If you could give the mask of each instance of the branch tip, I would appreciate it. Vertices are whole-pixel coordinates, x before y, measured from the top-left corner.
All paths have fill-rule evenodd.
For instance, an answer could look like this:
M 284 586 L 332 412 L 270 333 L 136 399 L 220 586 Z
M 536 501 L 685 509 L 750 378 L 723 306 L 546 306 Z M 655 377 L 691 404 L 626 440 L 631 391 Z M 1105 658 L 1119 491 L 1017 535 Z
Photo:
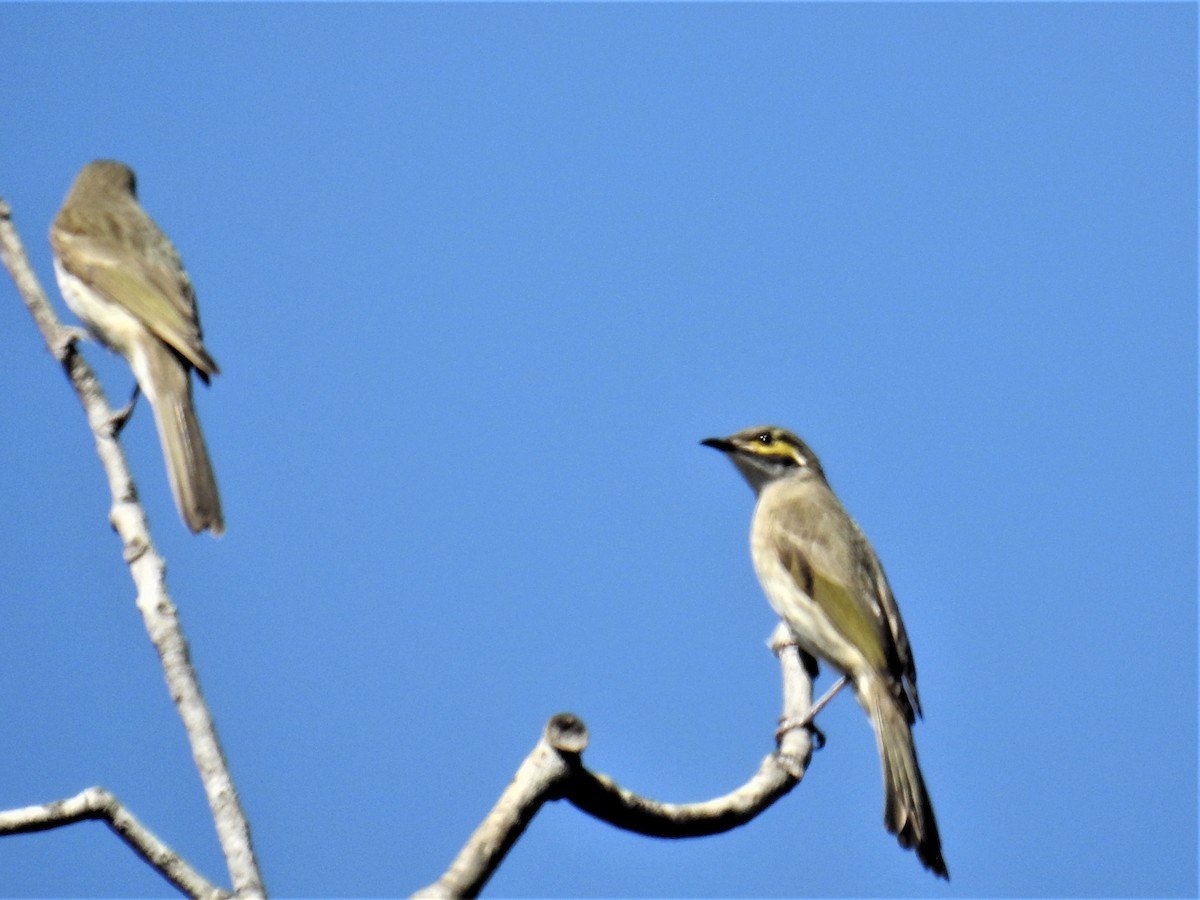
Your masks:
M 589 738 L 587 727 L 581 719 L 570 713 L 560 713 L 555 715 L 548 721 L 544 731 L 544 736 L 547 742 L 555 749 L 563 753 L 578 755 L 586 748 Z

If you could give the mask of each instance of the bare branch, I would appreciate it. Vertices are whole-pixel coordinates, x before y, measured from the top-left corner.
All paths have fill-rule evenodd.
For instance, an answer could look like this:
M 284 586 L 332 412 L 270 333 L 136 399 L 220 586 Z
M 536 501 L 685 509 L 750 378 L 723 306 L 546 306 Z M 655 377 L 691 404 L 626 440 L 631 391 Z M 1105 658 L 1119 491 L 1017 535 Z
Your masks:
M 208 800 L 236 895 L 247 898 L 266 896 L 252 845 L 248 827 L 195 672 L 190 663 L 187 645 L 174 607 L 165 587 L 165 564 L 154 547 L 134 483 L 113 428 L 114 414 L 93 372 L 73 345 L 78 333 L 60 324 L 33 272 L 12 220 L 10 206 L 0 197 L 0 255 L 49 348 L 61 362 L 86 412 L 98 453 L 108 479 L 113 501 L 109 518 L 123 545 L 123 554 L 137 589 L 137 603 L 148 633 L 160 657 L 168 687 L 184 725 Z
M 31 833 L 64 826 L 87 820 L 102 820 L 136 853 L 183 893 L 197 900 L 224 900 L 230 893 L 210 883 L 142 824 L 109 792 L 99 787 L 91 787 L 72 797 L 45 804 L 0 812 L 0 835 Z
M 416 892 L 415 897 L 476 897 L 543 804 L 549 799 L 565 799 L 580 809 L 619 828 L 664 838 L 683 838 L 721 833 L 748 822 L 795 786 L 803 776 L 812 754 L 812 733 L 803 726 L 782 732 L 778 751 L 767 756 L 746 783 L 721 797 L 690 804 L 668 804 L 649 799 L 619 786 L 610 777 L 587 771 L 580 758 L 589 738 L 583 722 L 568 712 L 551 717 L 540 739 L 494 807 L 438 881 Z M 770 646 L 780 659 L 784 684 L 784 721 L 799 721 L 812 704 L 812 681 L 789 634 L 785 629 L 776 631 Z
M 568 713 L 556 715 L 549 720 L 537 745 L 522 763 L 516 774 L 495 805 L 439 880 L 415 893 L 416 897 L 449 897 L 476 896 L 545 801 L 559 797 L 562 786 L 569 778 L 578 756 L 587 743 L 586 728 L 579 719 Z

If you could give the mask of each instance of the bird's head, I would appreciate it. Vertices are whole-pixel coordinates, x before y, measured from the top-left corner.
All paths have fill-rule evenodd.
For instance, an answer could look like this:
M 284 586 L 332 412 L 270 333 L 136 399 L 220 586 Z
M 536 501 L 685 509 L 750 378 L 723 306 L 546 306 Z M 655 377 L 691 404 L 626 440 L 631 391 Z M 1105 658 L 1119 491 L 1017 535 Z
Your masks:
M 113 160 L 102 159 L 90 162 L 81 169 L 72 187 L 72 193 L 117 196 L 128 195 L 136 198 L 136 176 L 132 169 L 123 163 Z
M 700 443 L 718 450 L 728 456 L 757 493 L 766 485 L 780 478 L 809 474 L 824 480 L 823 470 L 815 453 L 797 436 L 788 430 L 775 426 L 756 426 L 738 432 L 726 438 L 707 438 Z

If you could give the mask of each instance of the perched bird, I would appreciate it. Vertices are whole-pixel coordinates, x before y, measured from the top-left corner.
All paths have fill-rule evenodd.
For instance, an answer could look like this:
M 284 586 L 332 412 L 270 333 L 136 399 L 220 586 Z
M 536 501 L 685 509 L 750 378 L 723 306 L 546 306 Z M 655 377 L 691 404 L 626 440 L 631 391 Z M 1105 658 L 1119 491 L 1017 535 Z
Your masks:
M 134 171 L 118 161 L 102 160 L 88 163 L 77 176 L 49 231 L 57 279 L 69 307 L 101 342 L 125 358 L 152 407 L 174 499 L 186 526 L 194 533 L 207 529 L 215 536 L 224 532 L 220 498 L 205 443 L 194 409 L 190 373 L 193 369 L 205 383 L 220 370 L 203 346 L 194 293 L 175 248 L 137 202 Z
M 825 661 L 849 678 L 875 732 L 882 765 L 885 794 L 884 824 L 904 848 L 914 848 L 923 865 L 937 875 L 949 879 L 934 813 L 918 763 L 910 727 L 921 712 L 911 649 L 900 614 L 881 565 L 869 542 L 831 490 L 818 458 L 802 440 L 783 428 L 767 426 L 746 429 L 726 438 L 710 438 L 701 442 L 726 454 L 755 490 L 757 499 L 751 530 L 751 553 L 756 574 L 773 609 L 788 626 L 801 650 Z

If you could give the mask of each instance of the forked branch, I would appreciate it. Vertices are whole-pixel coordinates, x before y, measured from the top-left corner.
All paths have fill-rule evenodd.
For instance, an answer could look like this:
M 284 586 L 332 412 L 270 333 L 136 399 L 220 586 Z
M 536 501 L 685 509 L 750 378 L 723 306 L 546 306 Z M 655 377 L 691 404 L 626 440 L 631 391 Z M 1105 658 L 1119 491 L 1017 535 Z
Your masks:
M 476 897 L 546 800 L 566 799 L 581 810 L 622 829 L 665 838 L 695 837 L 728 831 L 751 820 L 794 787 L 803 776 L 813 752 L 812 733 L 804 727 L 789 728 L 781 734 L 777 751 L 767 756 L 746 783 L 721 797 L 690 804 L 670 804 L 649 799 L 622 787 L 608 776 L 591 772 L 583 765 L 581 755 L 589 740 L 585 724 L 571 713 L 552 716 L 539 740 L 493 808 L 445 872 L 437 881 L 414 894 L 418 897 Z M 812 706 L 812 682 L 796 646 L 781 625 L 772 637 L 771 646 L 779 658 L 783 674 L 784 722 L 802 722 Z

